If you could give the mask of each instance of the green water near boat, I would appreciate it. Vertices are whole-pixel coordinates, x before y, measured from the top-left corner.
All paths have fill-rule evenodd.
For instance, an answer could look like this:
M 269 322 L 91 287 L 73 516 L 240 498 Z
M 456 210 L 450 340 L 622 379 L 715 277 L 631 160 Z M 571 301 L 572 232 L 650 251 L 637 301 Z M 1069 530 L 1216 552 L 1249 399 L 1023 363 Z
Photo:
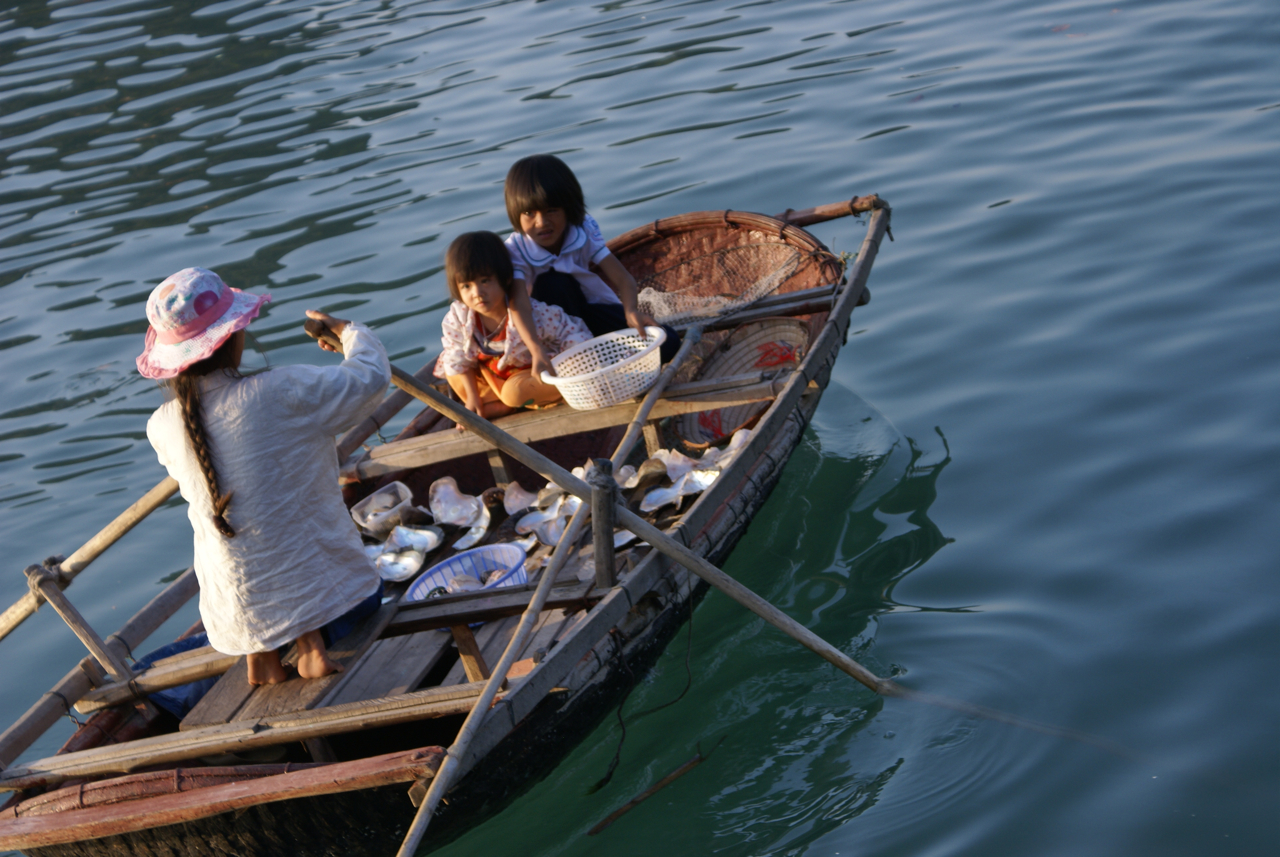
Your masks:
M 621 729 L 611 715 L 539 786 L 440 853 L 823 855 L 1260 855 L 1274 853 L 1280 772 L 1275 675 L 1280 345 L 1275 329 L 1280 183 L 1280 15 L 1259 0 L 1125 4 L 803 0 L 200 2 L 18 2 L 0 11 L 0 531 L 12 571 L 0 584 L 5 605 L 23 594 L 22 566 L 74 548 L 162 477 L 143 430 L 162 393 L 134 373 L 148 291 L 173 270 L 199 264 L 275 299 L 254 330 L 271 364 L 323 360 L 300 331 L 302 309 L 318 307 L 373 323 L 398 364 L 413 371 L 435 354 L 445 299 L 442 250 L 459 231 L 507 228 L 500 182 L 516 157 L 552 150 L 571 164 L 606 235 L 680 211 L 733 208 L 773 213 L 877 191 L 894 205 L 894 243 L 885 243 L 826 396 L 781 481 L 725 568 L 837 646 L 903 684 L 1100 736 L 1130 749 L 1131 757 L 918 704 L 876 698 L 713 592 L 627 701 L 621 763 L 609 787 L 587 795 L 612 759 Z M 100 633 L 114 630 L 192 557 L 184 507 L 172 502 L 87 570 L 68 593 Z M 83 655 L 76 639 L 45 609 L 0 645 L 0 718 L 10 723 Z M 723 739 L 709 759 L 594 838 L 586 831 L 641 790 Z M 838 252 L 855 250 L 865 226 L 845 219 L 812 230 Z M 191 606 L 155 635 L 159 645 L 195 619 Z M 686 659 L 694 686 L 677 705 L 636 717 L 686 686 Z M 52 753 L 74 727 L 65 722 L 31 750 Z

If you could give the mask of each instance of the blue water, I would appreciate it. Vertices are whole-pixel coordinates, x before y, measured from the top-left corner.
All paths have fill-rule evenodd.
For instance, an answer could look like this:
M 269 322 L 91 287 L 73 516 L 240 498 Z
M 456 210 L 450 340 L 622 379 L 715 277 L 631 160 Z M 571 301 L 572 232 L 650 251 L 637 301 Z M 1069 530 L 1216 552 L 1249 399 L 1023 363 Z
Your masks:
M 1128 755 L 900 700 L 879 700 L 713 593 L 628 702 L 628 717 L 680 692 L 687 653 L 695 686 L 680 704 L 629 721 L 621 764 L 610 787 L 586 797 L 613 755 L 619 731 L 610 717 L 540 787 L 442 853 L 822 855 L 1266 855 L 1280 836 L 1276 604 L 1280 349 L 1275 327 L 1280 181 L 1280 11 L 1258 0 L 1126 4 L 808 0 L 600 2 L 38 2 L 22 0 L 0 11 L 0 519 L 11 570 L 0 586 L 4 604 L 23 594 L 22 566 L 76 546 L 163 476 L 142 432 L 161 392 L 134 372 L 148 291 L 173 270 L 199 264 L 276 299 L 254 329 L 271 364 L 323 360 L 300 332 L 301 310 L 318 307 L 373 323 L 399 364 L 414 370 L 435 353 L 444 297 L 441 252 L 459 231 L 507 228 L 500 183 L 512 160 L 556 151 L 574 167 L 606 235 L 679 211 L 733 208 L 773 213 L 877 191 L 893 205 L 894 243 L 885 243 L 828 393 L 785 475 L 726 568 L 827 639 L 902 684 L 1099 736 L 1126 748 Z M 113 630 L 191 558 L 184 508 L 162 509 L 84 573 L 68 593 L 100 632 Z M 0 718 L 10 722 L 82 655 L 76 639 L 45 609 L 2 645 Z M 696 753 L 711 758 L 594 838 L 593 824 Z M 814 228 L 835 250 L 855 250 L 865 227 L 845 219 Z M 47 755 L 71 732 L 67 722 L 31 750 Z M 167 640 L 195 618 L 190 607 L 156 635 Z

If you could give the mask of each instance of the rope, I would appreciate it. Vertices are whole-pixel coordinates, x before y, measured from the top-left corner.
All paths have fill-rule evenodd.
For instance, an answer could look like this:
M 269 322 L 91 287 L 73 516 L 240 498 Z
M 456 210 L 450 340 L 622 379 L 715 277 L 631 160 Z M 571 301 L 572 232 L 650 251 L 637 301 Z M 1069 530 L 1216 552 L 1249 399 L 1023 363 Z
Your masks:
M 615 752 L 604 777 L 589 790 L 588 794 L 596 793 L 609 783 L 619 764 L 621 753 L 626 737 L 626 723 L 623 717 L 623 709 L 636 683 L 636 677 L 622 655 L 622 647 L 618 640 L 622 635 L 615 627 L 610 633 L 615 645 L 614 656 L 625 668 L 631 681 L 629 686 L 618 706 L 616 713 L 621 733 Z M 630 719 L 633 723 L 640 718 L 672 706 L 681 701 L 692 687 L 693 677 L 691 662 L 693 638 L 693 623 L 694 605 L 693 590 L 691 585 L 687 601 L 689 614 L 686 653 L 685 658 L 686 684 L 676 697 L 664 703 L 654 706 L 632 715 Z
M 112 633 L 106 638 L 105 642 L 109 643 L 113 639 L 119 642 L 124 648 L 128 658 L 136 662 L 136 659 L 133 654 L 131 647 L 126 640 L 117 633 Z
M 76 724 L 78 728 L 83 728 L 86 724 L 79 720 L 72 712 L 72 708 L 71 704 L 68 700 L 61 692 L 51 690 L 46 692 L 43 696 L 56 696 L 64 705 L 65 714 L 72 722 Z
M 636 719 L 669 707 L 681 701 L 691 688 L 693 679 L 691 662 L 693 631 L 694 597 L 691 585 L 688 601 L 688 608 L 689 612 L 688 623 L 687 646 L 685 660 L 685 666 L 687 679 L 685 686 L 677 696 L 669 701 L 642 711 L 631 716 L 633 723 Z
M 609 634 L 614 643 L 614 656 L 626 670 L 630 681 L 626 691 L 619 703 L 616 713 L 621 733 L 613 758 L 604 777 L 588 790 L 587 794 L 592 794 L 604 788 L 610 781 L 620 762 L 621 751 L 626 738 L 626 725 L 622 713 L 626 702 L 635 686 L 635 676 L 622 654 L 622 643 L 618 640 L 623 636 L 617 628 L 611 628 Z

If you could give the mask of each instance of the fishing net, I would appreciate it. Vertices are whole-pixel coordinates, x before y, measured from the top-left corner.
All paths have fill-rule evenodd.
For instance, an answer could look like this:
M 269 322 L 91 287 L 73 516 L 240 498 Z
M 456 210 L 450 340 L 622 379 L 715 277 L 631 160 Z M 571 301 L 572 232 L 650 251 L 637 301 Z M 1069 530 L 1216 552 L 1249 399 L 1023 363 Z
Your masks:
M 638 282 L 640 307 L 662 324 L 678 324 L 695 320 L 723 316 L 744 308 L 770 295 L 795 274 L 808 256 L 792 245 L 780 242 L 762 242 L 723 247 L 712 252 L 680 260 L 675 264 L 642 277 Z

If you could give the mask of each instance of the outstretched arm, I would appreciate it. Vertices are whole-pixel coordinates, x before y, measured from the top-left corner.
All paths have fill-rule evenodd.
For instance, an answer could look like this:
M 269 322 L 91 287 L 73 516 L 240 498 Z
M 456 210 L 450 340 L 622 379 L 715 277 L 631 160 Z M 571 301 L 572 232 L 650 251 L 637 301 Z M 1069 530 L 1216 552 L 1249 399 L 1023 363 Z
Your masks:
M 655 322 L 653 317 L 639 309 L 638 302 L 638 288 L 636 282 L 632 276 L 615 256 L 611 254 L 596 263 L 601 275 L 620 297 L 627 323 L 641 333 L 645 326 L 653 326 Z

